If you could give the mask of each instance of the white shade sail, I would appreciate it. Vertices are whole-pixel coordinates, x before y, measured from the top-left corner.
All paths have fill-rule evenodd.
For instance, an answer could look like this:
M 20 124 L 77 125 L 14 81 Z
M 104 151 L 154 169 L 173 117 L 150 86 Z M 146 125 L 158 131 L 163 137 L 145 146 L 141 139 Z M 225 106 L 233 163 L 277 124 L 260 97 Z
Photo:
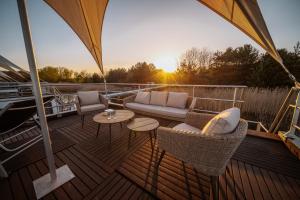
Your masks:
M 103 73 L 102 54 L 101 41 L 101 37 L 103 21 L 108 0 L 45 0 L 45 2 L 55 10 L 69 25 L 78 36 L 85 45 L 92 55 L 94 59 L 99 67 L 101 72 Z
M 45 0 L 71 27 L 77 34 L 90 51 L 103 73 L 101 41 L 101 35 L 104 15 L 109 0 Z M 277 51 L 266 25 L 258 4 L 256 0 L 196 0 L 203 4 L 221 16 L 239 29 L 251 38 L 271 55 L 276 61 L 280 63 L 283 68 L 294 82 L 297 83 L 295 78 L 284 65 L 280 56 Z
M 264 49 L 279 63 L 280 63 L 283 68 L 288 74 L 289 77 L 296 83 L 297 83 L 296 79 L 289 71 L 284 65 L 282 59 L 277 51 L 272 39 L 265 22 L 259 7 L 257 0 L 197 0 L 201 3 L 205 5 L 219 15 L 241 30 L 243 32 L 251 38 Z

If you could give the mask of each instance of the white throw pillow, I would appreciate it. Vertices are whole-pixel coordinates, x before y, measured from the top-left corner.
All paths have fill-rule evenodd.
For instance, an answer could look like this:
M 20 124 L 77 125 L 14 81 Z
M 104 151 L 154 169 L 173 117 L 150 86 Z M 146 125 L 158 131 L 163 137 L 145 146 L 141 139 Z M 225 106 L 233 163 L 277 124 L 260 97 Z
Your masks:
M 99 92 L 97 91 L 80 91 L 76 94 L 78 94 L 78 97 L 80 101 L 80 104 L 84 106 L 85 105 L 100 104 L 99 96 Z
M 205 126 L 202 131 L 202 133 L 206 135 L 223 134 L 232 133 L 230 132 L 234 131 L 238 124 L 240 119 L 240 109 L 235 107 L 225 110 L 217 115 L 208 122 Z
M 166 106 L 168 94 L 168 92 L 158 91 L 151 91 L 151 95 L 150 102 L 151 105 L 155 105 Z
M 185 108 L 187 101 L 188 97 L 188 93 L 178 92 L 169 92 L 168 97 L 167 103 L 166 106 L 170 107 L 181 108 Z
M 138 92 L 134 101 L 135 102 L 137 103 L 148 104 L 150 103 L 150 92 Z

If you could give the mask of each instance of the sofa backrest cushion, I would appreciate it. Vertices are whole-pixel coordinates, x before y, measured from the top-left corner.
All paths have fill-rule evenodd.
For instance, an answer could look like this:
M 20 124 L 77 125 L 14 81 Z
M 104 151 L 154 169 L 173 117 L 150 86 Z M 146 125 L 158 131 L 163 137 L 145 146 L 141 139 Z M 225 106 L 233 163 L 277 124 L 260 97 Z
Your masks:
M 151 93 L 150 104 L 153 105 L 166 106 L 168 96 L 168 92 L 160 91 L 151 91 Z
M 135 102 L 137 103 L 148 104 L 150 103 L 150 92 L 138 92 L 134 101 Z
M 240 118 L 240 109 L 235 107 L 225 110 L 217 115 L 208 122 L 202 130 L 202 134 L 209 135 L 223 134 L 227 134 L 233 132 L 238 125 Z
M 78 94 L 79 102 L 80 100 L 80 105 L 87 105 L 100 104 L 99 96 L 99 92 L 97 91 L 80 91 L 76 94 Z
M 188 93 L 178 92 L 169 92 L 168 97 L 168 98 L 166 106 L 170 107 L 181 108 L 182 108 L 182 109 L 186 107 L 186 105 L 188 97 Z

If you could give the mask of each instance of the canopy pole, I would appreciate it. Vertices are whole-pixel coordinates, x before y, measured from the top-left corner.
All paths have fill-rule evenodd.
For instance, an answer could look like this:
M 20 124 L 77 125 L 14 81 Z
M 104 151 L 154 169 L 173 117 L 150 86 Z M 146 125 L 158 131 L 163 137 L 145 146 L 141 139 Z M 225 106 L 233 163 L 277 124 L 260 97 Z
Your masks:
M 26 5 L 25 0 L 17 0 L 19 13 L 22 29 L 23 35 L 26 51 L 30 72 L 30 76 L 32 81 L 33 90 L 35 98 L 41 129 L 42 134 L 44 143 L 44 147 L 48 164 L 50 174 L 46 174 L 46 175 L 38 179 L 33 182 L 36 194 L 38 199 L 44 196 L 53 190 L 74 177 L 74 176 L 70 169 L 66 165 L 56 170 L 49 132 L 45 112 L 42 96 L 41 88 L 38 74 L 36 64 L 35 58 L 31 36 Z
M 45 150 L 47 158 L 49 170 L 50 170 L 51 179 L 55 180 L 57 178 L 56 176 L 55 169 L 55 165 L 49 132 L 43 103 L 42 96 L 41 88 L 38 75 L 33 47 L 31 38 L 31 34 L 29 26 L 27 11 L 26 7 L 25 0 L 18 0 L 18 6 L 20 17 L 23 34 L 24 40 L 27 56 L 33 88 L 39 119 L 41 125 L 41 129 L 43 137 Z

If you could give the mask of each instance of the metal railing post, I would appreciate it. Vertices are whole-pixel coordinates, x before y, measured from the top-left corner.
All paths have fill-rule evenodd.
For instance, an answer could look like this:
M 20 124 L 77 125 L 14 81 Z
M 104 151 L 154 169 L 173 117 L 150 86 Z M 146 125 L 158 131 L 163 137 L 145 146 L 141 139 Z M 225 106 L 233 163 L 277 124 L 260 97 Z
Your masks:
M 192 96 L 194 99 L 195 95 L 195 86 L 193 86 L 192 91 Z
M 233 105 L 231 106 L 235 107 L 236 103 L 237 89 L 238 88 L 234 88 L 233 101 Z
M 290 128 L 289 133 L 290 134 L 294 135 L 295 133 L 295 129 L 296 131 L 295 125 L 296 127 L 298 122 L 300 111 L 299 109 L 300 105 L 300 91 L 298 91 L 297 97 L 295 105 L 294 112 Z

